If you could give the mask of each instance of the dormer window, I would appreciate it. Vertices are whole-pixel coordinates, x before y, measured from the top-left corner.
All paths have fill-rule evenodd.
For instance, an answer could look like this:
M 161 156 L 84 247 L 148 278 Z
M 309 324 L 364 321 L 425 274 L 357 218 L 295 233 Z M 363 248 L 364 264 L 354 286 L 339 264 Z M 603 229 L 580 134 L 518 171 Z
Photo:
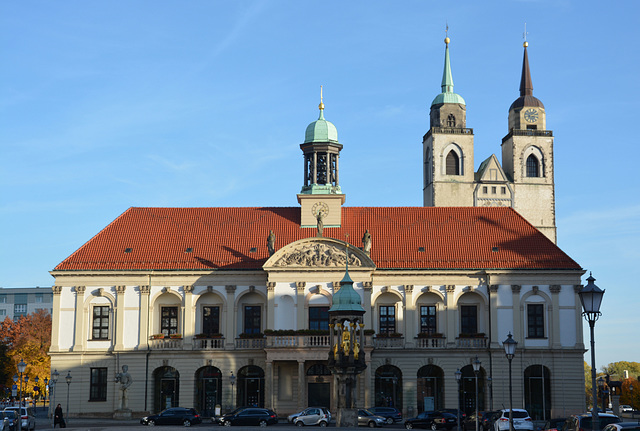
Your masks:
M 447 127 L 455 127 L 456 125 L 456 120 L 454 115 L 453 114 L 449 114 L 447 120 Z

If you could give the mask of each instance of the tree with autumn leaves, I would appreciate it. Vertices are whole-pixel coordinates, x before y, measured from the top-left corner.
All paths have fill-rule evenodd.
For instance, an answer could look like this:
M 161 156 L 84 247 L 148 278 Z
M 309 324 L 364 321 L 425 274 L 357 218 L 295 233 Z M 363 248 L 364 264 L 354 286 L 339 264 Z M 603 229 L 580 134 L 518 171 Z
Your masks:
M 0 322 L 0 386 L 4 388 L 6 394 L 14 383 L 13 376 L 17 374 L 17 366 L 22 358 L 27 365 L 24 375 L 29 376 L 29 382 L 27 386 L 23 386 L 23 391 L 28 394 L 33 393 L 34 386 L 38 386 L 42 395 L 44 391 L 44 378 L 50 378 L 50 358 L 47 354 L 50 346 L 51 338 L 51 315 L 45 310 L 39 310 L 14 321 L 7 317 L 4 321 Z M 38 384 L 35 383 L 35 377 L 39 378 Z

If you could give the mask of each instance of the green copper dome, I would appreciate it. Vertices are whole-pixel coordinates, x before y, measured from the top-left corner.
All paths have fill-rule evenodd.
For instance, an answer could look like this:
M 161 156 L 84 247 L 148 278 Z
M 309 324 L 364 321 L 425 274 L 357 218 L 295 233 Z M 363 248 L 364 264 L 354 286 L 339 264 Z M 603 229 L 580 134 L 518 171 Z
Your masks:
M 305 134 L 305 140 L 303 144 L 317 142 L 325 142 L 338 143 L 338 136 L 336 127 L 330 122 L 324 119 L 323 111 L 325 106 L 321 103 L 320 106 L 320 113 L 318 119 L 307 126 Z
M 466 105 L 464 99 L 459 95 L 453 92 L 453 82 L 450 64 L 448 43 L 450 42 L 448 36 L 445 40 L 446 45 L 445 56 L 445 62 L 441 86 L 442 92 L 436 96 L 432 102 L 431 106 L 447 103 Z
M 350 277 L 348 271 L 348 261 L 345 274 L 340 284 L 341 286 L 338 292 L 333 295 L 332 305 L 329 310 L 329 313 L 336 312 L 354 312 L 358 314 L 366 312 L 362 306 L 361 296 L 353 289 L 353 281 Z

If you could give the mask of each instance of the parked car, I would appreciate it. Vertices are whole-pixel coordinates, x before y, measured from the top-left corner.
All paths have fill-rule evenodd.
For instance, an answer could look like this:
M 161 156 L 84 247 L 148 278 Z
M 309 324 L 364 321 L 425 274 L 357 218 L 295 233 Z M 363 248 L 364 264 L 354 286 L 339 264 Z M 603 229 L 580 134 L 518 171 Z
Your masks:
M 198 424 L 202 422 L 201 417 L 195 409 L 191 408 L 174 407 L 165 410 L 157 414 L 148 416 L 141 418 L 140 423 L 144 425 L 152 426 L 159 425 L 179 425 L 190 426 L 194 424 Z
M 534 428 L 532 419 L 527 411 L 523 409 L 512 409 L 513 428 L 516 430 L 524 430 L 533 431 Z M 505 431 L 510 429 L 509 421 L 510 409 L 504 409 L 497 412 L 493 424 L 493 431 Z
M 448 430 L 450 430 L 457 425 L 457 416 L 452 415 L 452 414 L 440 411 L 426 411 L 413 418 L 405 420 L 404 425 L 406 429 L 419 428 L 427 428 L 434 430 L 446 428 Z
M 305 412 L 310 409 L 321 409 L 323 413 L 327 416 L 327 420 L 328 424 L 331 420 L 332 416 L 328 408 L 324 407 L 308 407 L 308 408 L 299 412 L 292 414 L 287 417 L 287 421 L 290 423 L 294 423 L 295 419 L 301 415 Z
M 36 419 L 34 410 L 30 407 L 19 407 L 7 407 L 3 410 L 8 411 L 13 411 L 21 415 L 21 430 L 35 430 L 36 423 Z
M 383 417 L 375 415 L 367 410 L 365 409 L 358 409 L 358 426 L 367 426 L 373 428 L 382 426 L 386 423 L 386 419 Z
M 620 411 L 623 412 L 633 412 L 633 408 L 629 405 L 620 405 Z
M 461 423 L 465 420 L 467 416 L 465 412 L 461 410 L 455 409 L 440 409 L 437 411 L 448 413 L 454 415 L 457 419 L 458 414 L 460 415 L 460 419 Z
M 611 424 L 606 425 L 603 431 L 640 431 L 640 421 L 635 421 L 633 422 L 622 422 Z
M 479 411 L 478 414 L 479 428 L 485 431 L 491 430 L 493 423 L 493 417 L 499 412 L 495 411 Z M 465 430 L 475 430 L 475 412 L 468 416 L 463 422 L 461 418 L 462 428 Z
M 313 408 L 308 408 L 301 412 L 294 418 L 290 421 L 295 425 L 300 426 L 318 425 L 321 427 L 326 427 L 330 420 L 330 414 L 328 414 L 328 409 L 317 407 L 311 407 Z
M 17 411 L 0 411 L 0 420 L 4 423 L 0 429 L 3 431 L 13 431 L 17 430 Z
M 566 418 L 556 418 L 552 419 L 546 420 L 543 430 L 546 431 L 561 431 L 566 420 Z
M 275 412 L 269 409 L 250 407 L 224 415 L 219 420 L 219 424 L 226 426 L 238 425 L 245 426 L 259 426 L 264 427 L 268 425 L 272 425 L 277 423 L 277 417 Z
M 586 414 L 571 415 L 566 421 L 563 427 L 562 431 L 586 431 L 592 429 L 592 418 L 591 413 L 584 413 Z M 608 425 L 621 422 L 619 417 L 611 414 L 599 413 L 599 429 L 601 430 Z
M 402 414 L 397 408 L 391 407 L 372 407 L 366 410 L 370 411 L 369 412 L 374 414 L 385 418 L 387 424 L 393 424 L 394 422 L 398 422 L 402 421 Z

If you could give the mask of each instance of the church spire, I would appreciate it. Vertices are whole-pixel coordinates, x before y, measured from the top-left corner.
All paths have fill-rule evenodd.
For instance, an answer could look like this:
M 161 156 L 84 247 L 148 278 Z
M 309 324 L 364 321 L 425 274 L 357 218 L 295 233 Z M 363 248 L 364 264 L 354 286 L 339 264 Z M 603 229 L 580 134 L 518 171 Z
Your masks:
M 526 40 L 523 45 L 524 49 L 523 63 L 522 70 L 520 86 L 520 96 L 533 96 L 533 89 L 529 65 L 527 49 L 528 43 Z
M 441 93 L 437 95 L 432 102 L 431 106 L 447 103 L 451 103 L 465 105 L 464 99 L 459 95 L 453 92 L 453 81 L 450 63 L 449 47 L 450 39 L 447 35 L 444 40 L 446 45 L 445 52 L 445 58 L 443 74 L 441 85 Z

